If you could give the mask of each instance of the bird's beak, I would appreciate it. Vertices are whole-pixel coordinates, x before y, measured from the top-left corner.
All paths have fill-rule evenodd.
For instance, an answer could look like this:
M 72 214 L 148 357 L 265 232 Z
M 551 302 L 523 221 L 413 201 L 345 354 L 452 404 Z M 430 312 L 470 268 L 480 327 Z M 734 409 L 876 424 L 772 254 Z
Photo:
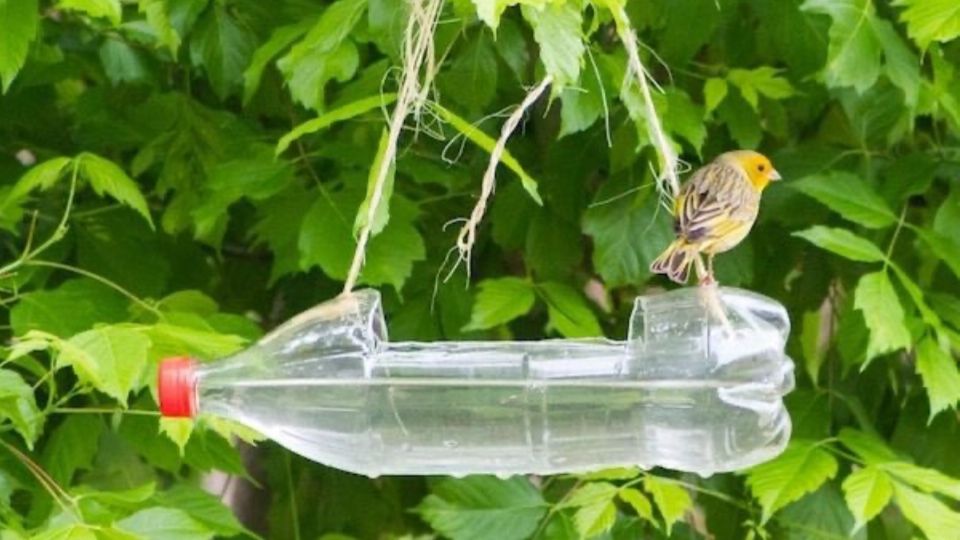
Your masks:
M 782 179 L 781 175 L 780 174 L 777 170 L 773 169 L 771 172 L 769 176 L 770 180 L 774 181 L 778 181 Z

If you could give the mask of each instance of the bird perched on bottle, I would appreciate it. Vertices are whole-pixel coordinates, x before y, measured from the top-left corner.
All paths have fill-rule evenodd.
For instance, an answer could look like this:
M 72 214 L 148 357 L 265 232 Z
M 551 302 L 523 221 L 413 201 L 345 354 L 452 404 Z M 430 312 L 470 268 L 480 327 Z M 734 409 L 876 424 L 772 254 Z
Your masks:
M 696 171 L 682 187 L 674 203 L 675 231 L 677 237 L 651 265 L 651 272 L 665 274 L 674 281 L 683 285 L 687 281 L 691 265 L 695 264 L 699 280 L 704 284 L 713 283 L 713 259 L 715 255 L 732 249 L 746 237 L 757 217 L 761 195 L 770 182 L 782 179 L 767 157 L 755 151 L 739 150 L 721 154 L 710 163 Z M 703 266 L 702 254 L 707 256 L 707 269 Z

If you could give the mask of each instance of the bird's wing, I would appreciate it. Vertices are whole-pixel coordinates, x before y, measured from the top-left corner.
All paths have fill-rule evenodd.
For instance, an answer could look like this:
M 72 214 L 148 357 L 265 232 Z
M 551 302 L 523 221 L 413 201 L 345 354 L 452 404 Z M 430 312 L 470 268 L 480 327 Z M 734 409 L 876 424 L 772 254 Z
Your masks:
M 677 222 L 676 227 L 679 234 L 691 242 L 697 242 L 705 238 L 723 236 L 726 228 L 741 224 L 750 217 L 741 214 L 746 204 L 746 198 L 749 194 L 749 185 L 744 173 L 736 168 L 723 163 L 714 162 L 698 170 L 685 185 L 677 202 L 676 212 Z

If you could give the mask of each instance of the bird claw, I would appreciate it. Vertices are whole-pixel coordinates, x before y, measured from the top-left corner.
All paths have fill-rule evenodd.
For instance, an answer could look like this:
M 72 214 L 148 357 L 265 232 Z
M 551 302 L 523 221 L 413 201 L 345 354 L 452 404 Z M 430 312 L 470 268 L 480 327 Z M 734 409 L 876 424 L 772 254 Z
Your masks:
M 717 285 L 717 281 L 712 274 L 708 274 L 700 279 L 699 284 L 702 287 L 711 287 Z

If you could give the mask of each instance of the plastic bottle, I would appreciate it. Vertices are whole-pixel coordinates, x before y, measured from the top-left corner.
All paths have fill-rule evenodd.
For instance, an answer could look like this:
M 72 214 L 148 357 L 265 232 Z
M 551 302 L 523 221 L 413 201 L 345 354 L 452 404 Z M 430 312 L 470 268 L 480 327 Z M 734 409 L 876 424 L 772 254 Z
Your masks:
M 770 299 L 738 289 L 689 288 L 636 299 L 627 341 L 561 339 L 524 342 L 388 342 L 378 293 L 367 289 L 321 304 L 285 323 L 254 346 L 225 360 L 201 364 L 183 358 L 164 361 L 159 372 L 160 410 L 167 416 L 217 415 L 239 421 L 300 455 L 337 468 L 371 476 L 386 474 L 551 474 L 593 470 L 614 466 L 661 466 L 705 475 L 747 467 L 778 455 L 790 437 L 790 420 L 781 399 L 793 386 L 793 364 L 783 353 L 790 322 L 783 307 Z

